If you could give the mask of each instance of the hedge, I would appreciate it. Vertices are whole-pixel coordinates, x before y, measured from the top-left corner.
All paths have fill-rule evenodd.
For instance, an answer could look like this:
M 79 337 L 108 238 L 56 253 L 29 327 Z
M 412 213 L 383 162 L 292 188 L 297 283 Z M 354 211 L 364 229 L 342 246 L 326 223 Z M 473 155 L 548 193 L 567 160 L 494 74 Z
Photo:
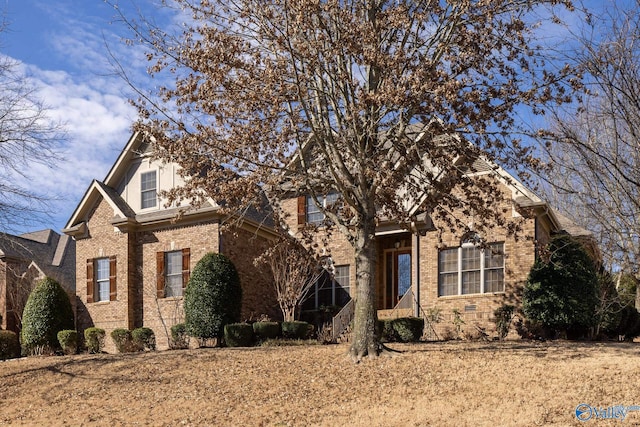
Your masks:
M 248 347 L 252 345 L 253 339 L 253 330 L 252 326 L 246 323 L 235 323 L 231 324 L 224 325 L 224 337 L 226 345 L 230 347 Z
M 18 336 L 15 332 L 6 330 L 0 330 L 0 360 L 4 360 L 9 359 L 20 357 L 21 350 Z

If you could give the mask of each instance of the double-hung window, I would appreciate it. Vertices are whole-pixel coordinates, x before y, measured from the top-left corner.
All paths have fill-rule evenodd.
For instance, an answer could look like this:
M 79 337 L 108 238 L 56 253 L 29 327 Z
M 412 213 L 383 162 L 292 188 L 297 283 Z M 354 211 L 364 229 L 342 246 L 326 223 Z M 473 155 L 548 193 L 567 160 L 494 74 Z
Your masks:
M 104 257 L 88 259 L 86 265 L 87 303 L 107 301 L 115 301 L 117 296 L 116 277 L 116 256 Z
M 94 301 L 108 301 L 110 292 L 110 262 L 108 258 L 101 258 L 96 260 L 96 278 L 95 282 L 96 284 Z
M 175 250 L 164 252 L 157 252 L 157 298 L 178 297 L 183 296 L 183 291 L 186 286 L 190 276 L 190 248 L 186 248 L 179 250 Z
M 325 216 L 321 209 L 317 206 L 312 196 L 306 196 L 306 222 L 309 224 L 314 224 L 318 225 L 322 224 L 325 220 Z M 339 193 L 331 193 L 324 196 L 319 196 L 318 202 L 323 206 L 321 207 L 325 209 L 329 208 L 337 202 L 339 198 Z
M 141 183 L 141 208 L 144 209 L 156 207 L 157 203 L 157 186 L 156 171 L 152 171 L 148 172 L 145 172 L 140 175 Z
M 182 251 L 172 251 L 166 253 L 165 276 L 165 294 L 167 297 L 178 296 L 182 295 L 183 284 L 182 265 Z
M 445 296 L 504 292 L 504 243 L 492 243 L 483 248 L 477 246 L 473 243 L 469 242 L 461 244 L 461 247 L 445 249 L 439 252 L 438 273 L 438 296 Z

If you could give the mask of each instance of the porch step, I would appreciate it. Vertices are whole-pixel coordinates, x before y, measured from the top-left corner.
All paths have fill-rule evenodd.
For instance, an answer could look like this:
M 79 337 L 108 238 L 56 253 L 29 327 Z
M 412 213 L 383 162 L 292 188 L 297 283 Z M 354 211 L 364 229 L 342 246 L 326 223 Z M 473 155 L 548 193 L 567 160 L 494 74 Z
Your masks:
M 378 310 L 377 314 L 379 319 L 391 319 L 403 317 L 409 317 L 413 316 L 413 310 L 410 308 L 405 308 L 403 309 L 399 308 L 394 309 Z

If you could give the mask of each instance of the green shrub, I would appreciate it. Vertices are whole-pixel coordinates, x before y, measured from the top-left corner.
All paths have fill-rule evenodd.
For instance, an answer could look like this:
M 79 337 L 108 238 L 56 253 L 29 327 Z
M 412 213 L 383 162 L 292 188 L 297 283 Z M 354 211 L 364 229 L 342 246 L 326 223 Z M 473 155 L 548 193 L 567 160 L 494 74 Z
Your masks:
M 133 343 L 140 351 L 144 351 L 146 349 L 153 351 L 157 350 L 156 349 L 156 342 L 155 335 L 152 329 L 145 327 L 135 328 L 131 333 Z
M 0 360 L 10 359 L 19 357 L 21 352 L 18 336 L 15 332 L 6 330 L 0 330 Z
M 76 330 L 63 330 L 58 332 L 57 337 L 59 343 L 62 349 L 65 354 L 76 354 L 78 347 L 78 336 Z
M 57 333 L 62 330 L 74 329 L 74 317 L 72 307 L 68 295 L 55 279 L 47 277 L 39 281 L 29 296 L 23 312 L 21 338 L 22 347 L 25 354 L 40 354 L 44 352 L 51 352 L 60 348 L 57 338 Z
M 231 324 L 224 325 L 224 337 L 226 345 L 230 347 L 248 347 L 252 345 L 253 337 L 253 330 L 252 325 L 245 323 L 235 323 Z
M 121 328 L 116 328 L 111 332 L 111 336 L 116 346 L 117 351 L 120 353 L 124 353 L 131 352 L 137 350 L 136 346 L 134 345 L 131 332 L 127 329 Z
M 424 319 L 416 317 L 403 317 L 405 318 L 387 319 L 378 320 L 378 328 L 382 342 L 418 342 L 422 336 L 424 328 Z
M 283 338 L 295 339 L 299 339 L 304 340 L 309 336 L 310 324 L 306 322 L 300 321 L 292 321 L 288 322 L 282 322 L 281 326 Z
M 533 323 L 538 323 L 548 330 L 551 336 L 556 336 L 564 332 L 575 337 L 586 334 L 589 328 L 595 325 L 597 318 L 596 314 L 598 279 L 593 261 L 580 243 L 568 235 L 561 235 L 552 239 L 543 254 L 535 263 L 530 272 L 523 292 L 522 307 L 524 315 Z
M 254 334 L 258 340 L 263 341 L 267 339 L 272 339 L 278 337 L 281 333 L 281 327 L 279 322 L 264 321 L 260 321 L 252 324 Z
M 96 354 L 102 352 L 104 347 L 105 341 L 106 333 L 104 329 L 93 327 L 85 329 L 84 334 L 85 340 L 85 344 L 89 353 Z
M 403 318 L 392 319 L 391 324 L 397 341 L 402 342 L 415 342 L 419 341 L 423 333 L 424 327 L 424 319 L 416 317 L 405 317 Z
M 493 320 L 496 325 L 496 329 L 501 340 L 505 338 L 508 334 L 514 315 L 515 306 L 507 304 L 503 304 L 494 311 L 494 318 Z
M 379 319 L 378 322 L 378 330 L 382 341 L 387 342 L 392 342 L 396 341 L 396 338 L 392 323 L 392 319 Z
M 634 341 L 632 340 L 640 335 L 640 314 L 636 308 L 632 306 L 625 306 L 620 315 L 620 321 L 616 331 L 617 335 L 626 341 Z
M 186 325 L 183 322 L 178 324 L 174 325 L 170 328 L 171 332 L 170 348 L 175 349 L 184 349 L 189 348 L 189 336 L 187 333 Z
M 213 338 L 220 338 L 223 334 L 223 328 L 226 324 L 238 322 L 240 318 L 242 291 L 238 274 L 236 269 L 232 262 L 222 254 L 208 253 L 196 265 L 192 273 L 185 291 L 184 301 L 185 321 L 188 334 L 202 341 Z

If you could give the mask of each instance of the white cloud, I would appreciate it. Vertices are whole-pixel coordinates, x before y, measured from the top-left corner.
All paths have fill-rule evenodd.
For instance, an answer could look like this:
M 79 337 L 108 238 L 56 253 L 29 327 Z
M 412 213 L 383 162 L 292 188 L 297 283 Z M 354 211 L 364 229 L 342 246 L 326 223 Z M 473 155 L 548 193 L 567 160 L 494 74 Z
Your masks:
M 23 66 L 30 77 L 30 83 L 37 89 L 35 94 L 48 108 L 47 116 L 55 123 L 62 123 L 66 132 L 66 140 L 60 145 L 61 161 L 54 165 L 33 164 L 27 174 L 29 179 L 28 186 L 41 194 L 51 195 L 59 199 L 52 203 L 53 221 L 50 227 L 58 230 L 64 226 L 93 179 L 103 180 L 131 133 L 131 126 L 136 117 L 135 109 L 128 104 L 127 98 L 123 95 L 122 81 L 113 77 L 90 75 L 73 75 L 65 71 L 57 70 L 42 70 L 34 66 Z

